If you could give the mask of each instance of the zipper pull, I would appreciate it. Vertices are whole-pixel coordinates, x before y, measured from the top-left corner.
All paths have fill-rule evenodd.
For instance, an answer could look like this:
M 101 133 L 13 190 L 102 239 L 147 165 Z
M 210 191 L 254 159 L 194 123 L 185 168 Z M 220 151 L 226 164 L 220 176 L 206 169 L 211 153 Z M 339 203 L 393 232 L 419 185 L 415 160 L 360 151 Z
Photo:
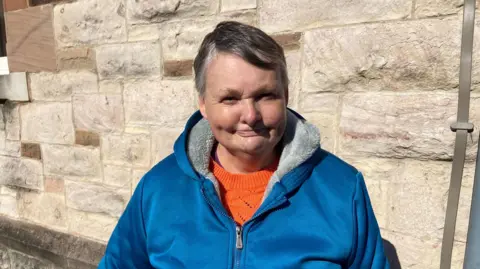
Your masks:
M 241 249 L 243 248 L 242 235 L 242 227 L 237 225 L 236 228 L 236 247 L 237 249 Z

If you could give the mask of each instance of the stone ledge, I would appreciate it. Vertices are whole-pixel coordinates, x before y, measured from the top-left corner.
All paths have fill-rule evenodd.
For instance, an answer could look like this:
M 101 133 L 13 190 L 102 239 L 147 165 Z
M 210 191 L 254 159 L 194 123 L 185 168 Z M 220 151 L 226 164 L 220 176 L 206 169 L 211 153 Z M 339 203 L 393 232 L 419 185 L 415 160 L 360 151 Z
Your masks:
M 106 245 L 102 243 L 52 230 L 40 226 L 19 221 L 0 216 L 0 241 L 5 247 L 48 262 L 65 269 L 70 268 L 80 268 L 91 269 L 96 268 L 105 252 Z

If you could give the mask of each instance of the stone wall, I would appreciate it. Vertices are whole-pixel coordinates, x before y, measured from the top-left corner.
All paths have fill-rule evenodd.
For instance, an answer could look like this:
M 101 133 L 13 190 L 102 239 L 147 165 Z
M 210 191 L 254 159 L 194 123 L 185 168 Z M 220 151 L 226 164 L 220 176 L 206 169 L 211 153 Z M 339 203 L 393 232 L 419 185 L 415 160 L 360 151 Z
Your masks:
M 448 127 L 456 118 L 461 27 L 461 1 L 443 0 L 335 0 L 187 0 L 165 1 L 129 0 L 79 0 L 75 1 L 31 1 L 23 6 L 7 8 L 7 32 L 10 67 L 16 71 L 28 71 L 30 103 L 5 102 L 0 108 L 0 214 L 12 220 L 38 225 L 60 233 L 98 241 L 106 242 L 140 177 L 151 167 L 171 152 L 173 143 L 189 115 L 196 110 L 192 71 L 192 61 L 203 36 L 222 20 L 235 20 L 258 26 L 274 36 L 285 49 L 290 77 L 290 105 L 321 129 L 323 147 L 355 165 L 364 173 L 376 214 L 389 250 L 395 252 L 403 269 L 438 269 L 455 134 Z M 462 268 L 478 130 L 468 142 L 468 156 L 458 219 L 453 268 Z M 473 122 L 480 126 L 480 52 L 475 49 L 474 56 L 471 116 Z M 480 44 L 480 35 L 475 36 L 475 48 Z M 3 265 L 0 244 L 0 268 L 9 268 Z

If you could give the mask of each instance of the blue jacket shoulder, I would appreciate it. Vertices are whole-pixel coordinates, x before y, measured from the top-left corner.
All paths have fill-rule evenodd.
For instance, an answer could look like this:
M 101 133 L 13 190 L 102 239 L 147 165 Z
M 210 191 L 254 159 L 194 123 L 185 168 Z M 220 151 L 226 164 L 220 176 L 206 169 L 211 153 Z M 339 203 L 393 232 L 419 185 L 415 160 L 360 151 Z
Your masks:
M 164 189 L 167 187 L 171 187 L 171 184 L 176 184 L 186 180 L 181 179 L 186 179 L 186 175 L 180 167 L 174 154 L 171 154 L 165 158 L 158 163 L 154 166 L 145 174 L 141 180 L 143 182 L 144 188 L 147 192 L 150 190 L 155 190 Z
M 359 171 L 354 167 L 343 160 L 337 156 L 323 149 L 319 149 L 316 154 L 317 154 L 317 161 L 314 168 L 313 167 L 312 176 L 315 180 L 319 180 L 318 184 L 323 187 L 328 186 L 335 188 L 341 188 L 350 192 L 354 192 L 358 182 L 358 178 Z

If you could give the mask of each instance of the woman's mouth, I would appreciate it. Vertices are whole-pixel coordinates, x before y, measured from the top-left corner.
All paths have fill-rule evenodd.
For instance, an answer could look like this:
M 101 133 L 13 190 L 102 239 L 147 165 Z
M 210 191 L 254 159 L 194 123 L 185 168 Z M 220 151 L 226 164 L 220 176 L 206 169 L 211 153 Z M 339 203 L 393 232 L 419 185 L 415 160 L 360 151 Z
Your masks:
M 247 137 L 260 136 L 266 131 L 266 128 L 261 128 L 257 129 L 243 130 L 238 130 L 235 132 L 239 135 L 243 137 Z

